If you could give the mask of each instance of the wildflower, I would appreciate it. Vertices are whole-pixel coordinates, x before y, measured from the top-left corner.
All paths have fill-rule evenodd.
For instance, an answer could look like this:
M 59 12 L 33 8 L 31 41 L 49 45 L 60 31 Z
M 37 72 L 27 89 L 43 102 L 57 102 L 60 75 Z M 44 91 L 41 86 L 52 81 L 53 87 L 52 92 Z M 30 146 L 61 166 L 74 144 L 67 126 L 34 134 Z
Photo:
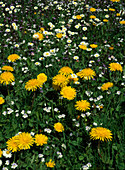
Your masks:
M 27 150 L 25 149 L 30 149 L 30 146 L 32 146 L 34 142 L 34 141 L 30 133 L 28 133 L 22 132 L 24 133 L 20 133 L 18 136 L 18 147 L 21 151 L 21 149 Z
M 55 166 L 55 162 L 51 160 L 53 159 L 50 159 L 49 161 L 50 162 L 46 162 L 46 166 L 52 168 Z
M 109 65 L 110 71 L 121 71 L 122 73 L 123 70 L 121 64 L 117 63 L 110 63 Z
M 4 66 L 3 65 L 2 70 L 7 71 L 14 71 L 14 69 L 10 66 Z
M 61 68 L 58 73 L 63 75 L 67 76 L 71 74 L 73 74 L 73 72 L 71 68 L 67 66 L 65 66 Z
M 80 20 L 78 19 L 82 19 L 83 18 L 79 15 L 77 15 L 76 18 L 76 19 Z
M 44 57 L 48 57 L 51 56 L 50 52 L 44 52 L 43 55 Z
M 76 96 L 76 89 L 71 87 L 72 86 L 66 86 L 62 88 L 60 92 L 60 93 L 62 96 L 63 97 L 69 100 L 73 100 Z
M 81 71 L 77 73 L 76 73 L 78 77 L 79 75 L 79 77 L 87 80 L 92 78 L 94 78 L 92 77 L 96 75 L 95 72 L 96 71 L 91 70 L 93 69 L 87 68 L 85 69 L 84 69 Z
M 109 8 L 109 11 L 115 11 L 115 9 L 111 8 Z
M 95 19 L 97 17 L 93 15 L 90 16 L 91 19 Z
M 108 88 L 113 87 L 113 83 L 109 82 L 105 83 L 101 86 L 101 88 L 103 91 L 105 90 L 108 90 Z
M 90 8 L 91 13 L 92 12 L 95 12 L 97 10 L 94 8 Z
M 57 33 L 56 36 L 58 38 L 62 38 L 63 36 L 63 34 L 61 33 Z
M 52 81 L 53 79 L 53 85 L 57 86 L 62 87 L 66 86 L 69 82 L 68 78 L 63 75 L 59 74 L 57 75 L 54 77 L 53 77 Z
M 47 81 L 47 77 L 44 73 L 40 73 L 37 77 L 37 81 L 38 79 L 42 84 L 46 82 Z
M 122 24 L 125 24 L 125 20 L 121 21 L 118 23 Z
M 42 134 L 36 134 L 35 137 L 35 142 L 37 146 L 42 146 L 43 144 L 47 144 L 48 137 Z
M 7 144 L 7 148 L 8 150 L 13 152 L 17 152 L 18 148 L 18 137 L 20 136 L 16 135 L 18 136 L 15 136 L 11 138 L 6 142 Z
M 33 36 L 34 40 L 35 39 L 41 40 L 40 41 L 44 39 L 44 37 L 42 33 L 37 32 L 37 34 L 36 32 Z
M 0 105 L 4 103 L 5 101 L 2 96 L 1 98 L 0 96 Z
M 32 90 L 32 91 L 36 91 L 38 87 L 39 87 L 43 84 L 37 79 L 33 79 L 29 80 L 27 83 L 26 81 L 25 89 L 29 91 Z
M 88 49 L 87 48 L 87 46 L 85 45 L 79 45 L 79 49 L 80 48 L 84 50 Z
M 9 150 L 5 149 L 4 151 L 3 149 L 3 156 L 6 158 L 11 158 L 12 156 L 11 152 Z
M 93 48 L 97 48 L 99 46 L 95 44 L 90 44 L 90 47 Z
M 9 55 L 7 59 L 11 61 L 12 62 L 14 62 L 20 58 L 20 56 L 16 54 L 12 54 L 10 55 Z
M 102 141 L 107 140 L 105 141 L 110 140 L 112 140 L 112 134 L 110 130 L 102 127 L 95 127 L 97 128 L 92 128 L 90 134 L 90 138 L 94 140 L 98 140 L 98 139 Z
M 12 170 L 13 169 L 17 168 L 18 164 L 14 163 L 12 163 L 11 166 Z
M 1 74 L 0 77 L 0 83 L 2 84 L 6 84 L 7 85 L 14 81 L 15 81 L 15 79 L 12 73 L 10 72 L 5 72 Z
M 0 157 L 2 157 L 3 152 L 0 148 Z
M 2 164 L 2 160 L 0 160 L 0 167 Z
M 57 132 L 61 132 L 64 131 L 64 126 L 59 122 L 54 124 L 54 128 Z
M 77 108 L 75 109 L 81 111 L 85 111 L 89 109 L 90 109 L 90 103 L 86 101 L 88 100 L 80 100 L 82 101 L 77 101 L 75 107 Z
M 108 22 L 108 20 L 107 19 L 103 19 L 103 22 Z

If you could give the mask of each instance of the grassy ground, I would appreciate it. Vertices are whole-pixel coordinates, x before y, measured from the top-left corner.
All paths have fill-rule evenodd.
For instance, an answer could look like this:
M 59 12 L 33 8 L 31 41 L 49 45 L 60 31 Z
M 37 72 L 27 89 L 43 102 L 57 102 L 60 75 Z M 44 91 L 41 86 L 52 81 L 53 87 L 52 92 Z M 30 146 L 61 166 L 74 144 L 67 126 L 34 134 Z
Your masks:
M 124 157 L 124 135 L 125 137 L 124 128 L 125 123 L 124 116 L 124 108 L 125 102 L 124 85 L 125 71 L 124 62 L 125 58 L 124 27 L 125 3 L 121 0 L 119 2 L 105 1 L 84 0 L 50 1 L 37 0 L 9 1 L 5 0 L 0 2 L 0 54 L 0 129 L 0 169 L 4 170 L 7 169 L 45 170 L 51 168 L 59 170 L 67 170 L 88 169 L 99 170 L 103 169 L 116 170 L 125 170 Z M 76 105 L 78 101 L 82 101 L 77 108 Z M 70 86 L 70 89 L 65 90 L 65 86 Z M 96 130 L 101 126 L 101 130 Z

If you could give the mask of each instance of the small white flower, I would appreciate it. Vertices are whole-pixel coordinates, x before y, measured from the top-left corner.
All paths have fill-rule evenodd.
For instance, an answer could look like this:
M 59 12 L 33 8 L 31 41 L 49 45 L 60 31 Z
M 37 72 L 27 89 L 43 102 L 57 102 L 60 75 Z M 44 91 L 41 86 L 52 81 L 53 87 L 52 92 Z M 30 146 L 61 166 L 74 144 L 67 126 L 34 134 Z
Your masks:
M 45 158 L 43 158 L 42 157 L 41 162 L 45 162 Z
M 60 145 L 65 149 L 66 149 L 66 145 L 64 144 Z
M 95 56 L 93 57 L 97 57 L 101 56 L 97 53 L 93 55 Z
M 11 166 L 12 169 L 14 169 L 18 167 L 19 166 L 15 163 L 12 163 Z
M 8 150 L 7 149 L 3 150 L 3 156 L 6 158 L 11 158 L 12 157 L 12 153 Z
M 73 59 L 75 60 L 79 60 L 79 57 L 78 56 L 74 56 Z
M 82 118 L 86 117 L 86 115 L 82 113 L 81 116 Z
M 5 116 L 7 113 L 5 110 L 2 114 Z
M 40 66 L 42 64 L 39 62 L 35 62 L 36 67 L 37 65 Z
M 0 160 L 0 167 L 2 164 L 2 160 Z
M 86 112 L 86 115 L 89 116 L 92 114 L 90 112 Z
M 25 112 L 22 117 L 25 118 L 29 117 L 28 116 Z
M 41 158 L 45 155 L 42 154 L 39 154 L 38 157 Z
M 120 95 L 121 93 L 121 91 L 117 91 L 116 95 L 117 94 Z
M 92 123 L 94 124 L 92 125 L 97 126 L 97 123 L 95 122 Z
M 83 27 L 82 30 L 85 31 L 87 30 L 87 27 Z

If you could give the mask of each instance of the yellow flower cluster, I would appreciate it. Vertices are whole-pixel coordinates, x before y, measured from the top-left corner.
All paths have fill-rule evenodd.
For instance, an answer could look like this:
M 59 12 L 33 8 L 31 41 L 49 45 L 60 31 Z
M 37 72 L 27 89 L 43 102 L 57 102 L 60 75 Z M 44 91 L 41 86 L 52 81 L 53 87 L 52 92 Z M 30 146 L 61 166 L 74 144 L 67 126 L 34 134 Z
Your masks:
M 27 82 L 26 81 L 25 89 L 29 91 L 32 90 L 32 91 L 36 91 L 38 87 L 39 88 L 42 87 L 43 83 L 45 83 L 47 81 L 47 77 L 44 73 L 40 73 L 37 77 L 37 79 L 32 79 Z
M 31 145 L 32 147 L 35 142 L 37 146 L 42 146 L 43 144 L 47 144 L 48 137 L 44 135 L 40 134 L 36 134 L 34 138 L 32 137 L 30 133 L 27 133 L 23 132 L 11 138 L 6 142 L 7 144 L 7 148 L 9 151 L 16 152 L 22 150 L 30 149 Z

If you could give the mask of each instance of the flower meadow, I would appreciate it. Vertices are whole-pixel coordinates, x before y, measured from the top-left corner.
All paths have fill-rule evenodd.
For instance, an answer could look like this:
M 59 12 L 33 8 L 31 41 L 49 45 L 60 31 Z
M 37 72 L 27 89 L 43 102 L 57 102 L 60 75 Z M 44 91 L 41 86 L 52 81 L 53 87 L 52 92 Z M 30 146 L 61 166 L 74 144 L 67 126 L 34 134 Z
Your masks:
M 0 130 L 0 169 L 3 170 L 17 169 L 22 170 L 45 170 L 49 169 L 66 170 L 85 170 L 89 169 L 96 170 L 124 170 L 125 166 L 124 162 L 125 134 L 124 128 L 125 122 L 124 118 L 125 92 L 125 68 L 124 64 L 125 56 L 125 45 L 124 38 L 125 22 L 124 18 L 125 12 L 125 2 L 122 0 L 96 0 L 64 0 L 60 1 L 52 0 L 26 0 L 22 1 L 18 0 L 4 0 L 0 2 L 0 54 Z

